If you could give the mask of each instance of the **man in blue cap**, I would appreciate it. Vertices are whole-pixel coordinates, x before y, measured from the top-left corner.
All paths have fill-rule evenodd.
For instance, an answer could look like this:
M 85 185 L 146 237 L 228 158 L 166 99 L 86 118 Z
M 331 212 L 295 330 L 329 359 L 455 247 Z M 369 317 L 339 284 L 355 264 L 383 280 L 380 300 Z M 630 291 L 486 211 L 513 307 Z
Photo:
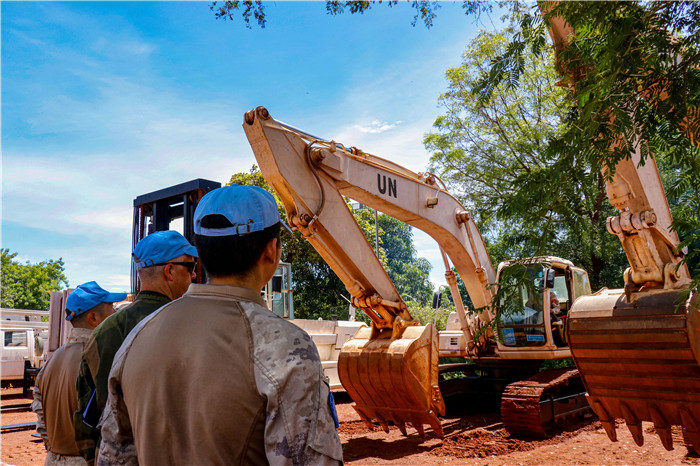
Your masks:
M 69 296 L 66 303 L 66 320 L 71 321 L 72 327 L 67 343 L 57 350 L 46 365 L 41 370 L 36 378 L 32 408 L 37 414 L 37 430 L 44 441 L 47 451 L 46 464 L 85 464 L 85 460 L 80 455 L 74 436 L 73 414 L 77 407 L 77 395 L 75 383 L 78 373 L 84 346 L 95 328 L 114 312 L 113 303 L 126 299 L 126 293 L 111 293 L 101 288 L 95 281 L 79 285 Z
M 136 245 L 132 254 L 140 280 L 140 290 L 133 303 L 104 321 L 95 331 L 85 346 L 77 380 L 78 408 L 74 413 L 75 437 L 83 457 L 91 464 L 94 460 L 100 438 L 98 423 L 107 400 L 107 381 L 115 354 L 130 331 L 143 319 L 165 304 L 182 296 L 196 276 L 196 266 L 197 250 L 177 231 L 163 231 L 150 234 Z
M 274 196 L 258 187 L 233 185 L 211 191 L 201 199 L 194 216 L 195 243 L 208 278 L 207 284 L 193 284 L 181 299 L 165 306 L 153 314 L 129 335 L 115 358 L 109 382 L 109 399 L 102 422 L 102 440 L 98 460 L 100 464 L 341 464 L 342 450 L 336 428 L 329 389 L 315 345 L 306 332 L 269 311 L 261 297 L 261 290 L 274 274 L 280 259 L 280 218 Z

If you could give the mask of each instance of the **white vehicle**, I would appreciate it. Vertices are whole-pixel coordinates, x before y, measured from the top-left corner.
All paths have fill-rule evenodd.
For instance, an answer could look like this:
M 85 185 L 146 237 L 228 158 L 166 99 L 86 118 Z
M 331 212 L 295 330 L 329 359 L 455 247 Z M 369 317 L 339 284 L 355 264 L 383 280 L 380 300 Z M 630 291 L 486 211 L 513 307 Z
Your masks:
M 0 324 L 0 331 L 2 342 L 0 349 L 0 359 L 1 363 L 0 378 L 3 381 L 23 380 L 25 376 L 25 366 L 36 369 L 42 367 L 44 346 L 48 335 L 49 322 L 42 322 L 41 318 L 50 314 L 46 311 L 13 309 L 1 309 L 2 320 Z

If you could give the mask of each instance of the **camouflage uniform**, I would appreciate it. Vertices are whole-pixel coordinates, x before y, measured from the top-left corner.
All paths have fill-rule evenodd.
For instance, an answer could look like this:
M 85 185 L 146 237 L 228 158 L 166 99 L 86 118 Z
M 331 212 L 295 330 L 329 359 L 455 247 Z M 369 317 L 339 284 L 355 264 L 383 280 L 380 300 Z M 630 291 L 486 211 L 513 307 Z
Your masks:
M 104 409 L 107 399 L 107 383 L 109 374 L 115 354 L 131 330 L 144 318 L 159 308 L 171 301 L 166 295 L 151 291 L 142 291 L 136 297 L 133 303 L 109 317 L 96 328 L 92 336 L 85 346 L 77 380 L 78 408 L 74 415 L 75 437 L 82 456 L 90 463 L 94 462 L 95 454 L 100 441 L 100 430 L 92 427 L 83 422 L 82 415 L 89 402 L 94 390 L 96 390 L 96 406 L 97 410 L 95 423 Z
M 330 393 L 317 350 L 308 334 L 299 328 L 269 311 L 257 290 L 227 286 L 192 284 L 184 297 L 165 306 L 141 322 L 128 337 L 116 356 L 109 380 L 109 399 L 101 420 L 102 438 L 97 464 L 260 464 L 342 464 L 342 450 L 329 401 Z

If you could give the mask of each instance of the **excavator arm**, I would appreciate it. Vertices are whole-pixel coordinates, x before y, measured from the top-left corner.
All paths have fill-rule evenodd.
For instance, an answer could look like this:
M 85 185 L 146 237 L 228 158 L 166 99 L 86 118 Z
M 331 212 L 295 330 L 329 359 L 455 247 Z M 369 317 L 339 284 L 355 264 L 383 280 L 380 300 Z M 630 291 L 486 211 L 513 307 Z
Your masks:
M 628 159 L 621 160 L 616 166 L 613 177 L 606 181 L 606 192 L 610 203 L 620 211 L 620 215 L 607 219 L 607 228 L 610 233 L 618 236 L 625 252 L 630 266 L 624 277 L 628 296 L 631 291 L 645 285 L 662 286 L 666 289 L 675 289 L 685 287 L 691 280 L 686 264 L 679 265 L 683 257 L 683 252 L 677 250 L 680 243 L 677 233 L 671 230 L 672 218 L 668 203 L 654 158 L 650 157 L 641 164 L 640 140 Z M 567 46 L 574 33 L 573 29 L 560 17 L 547 17 L 549 25 L 549 31 L 556 50 L 561 50 Z M 576 80 L 577 76 L 570 76 L 572 83 Z
M 571 352 L 588 392 L 588 401 L 600 419 L 610 439 L 616 441 L 616 418 L 623 418 L 636 443 L 643 445 L 642 421 L 652 422 L 663 445 L 670 451 L 673 447 L 671 425 L 683 426 L 686 443 L 697 450 L 700 446 L 700 315 L 690 304 L 693 298 L 687 298 L 687 287 L 691 280 L 687 266 L 681 263 L 683 252 L 678 250 L 680 243 L 677 233 L 671 230 L 672 217 L 655 161 L 650 155 L 641 165 L 639 140 L 630 156 L 617 164 L 612 178 L 606 181 L 606 192 L 611 204 L 619 210 L 619 215 L 607 219 L 607 231 L 618 236 L 630 266 L 624 273 L 625 290 L 604 290 L 576 302 L 569 315 L 568 336 Z M 544 11 L 557 52 L 567 47 L 576 32 L 561 19 Z M 576 82 L 578 76 L 568 76 L 570 82 Z
M 441 436 L 442 432 L 436 413 L 444 413 L 444 404 L 437 383 L 437 332 L 433 325 L 421 326 L 413 319 L 348 207 L 344 196 L 381 211 L 426 232 L 438 242 L 445 256 L 449 256 L 463 280 L 475 307 L 484 309 L 477 319 L 468 317 L 460 305 L 460 321 L 467 341 L 472 342 L 479 322 L 488 322 L 491 318 L 488 307 L 491 303 L 496 275 L 479 232 L 471 216 L 458 201 L 439 185 L 435 175 L 415 173 L 385 159 L 315 137 L 273 119 L 265 108 L 259 107 L 245 114 L 244 129 L 264 176 L 277 192 L 285 207 L 290 226 L 302 233 L 341 279 L 352 298 L 352 304 L 366 313 L 373 323 L 369 329 L 361 329 L 355 337 L 343 347 L 339 360 L 339 374 L 343 385 L 356 403 L 355 408 L 369 426 L 375 418 L 388 430 L 388 421 L 393 421 L 405 434 L 405 423 L 411 423 L 422 434 L 422 424 L 429 424 Z M 455 299 L 460 302 L 454 274 L 448 270 L 448 279 L 454 286 Z

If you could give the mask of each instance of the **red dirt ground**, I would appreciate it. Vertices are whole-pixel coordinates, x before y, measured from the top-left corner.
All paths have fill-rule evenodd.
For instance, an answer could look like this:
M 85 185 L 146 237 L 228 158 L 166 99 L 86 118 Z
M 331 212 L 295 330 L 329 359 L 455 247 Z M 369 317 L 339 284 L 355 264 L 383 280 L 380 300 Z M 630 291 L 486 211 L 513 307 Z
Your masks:
M 700 464 L 700 458 L 687 452 L 679 430 L 674 431 L 674 451 L 665 451 L 651 424 L 645 425 L 645 444 L 641 447 L 637 446 L 624 425 L 618 425 L 618 442 L 613 443 L 609 441 L 600 423 L 591 421 L 581 423 L 548 439 L 513 438 L 503 429 L 498 413 L 474 413 L 445 418 L 442 423 L 446 439 L 440 440 L 429 430 L 424 439 L 409 427 L 409 436 L 405 437 L 394 426 L 386 433 L 379 429 L 371 431 L 366 428 L 346 398 L 339 396 L 337 405 L 341 425 L 339 430 L 346 464 L 355 465 L 435 465 L 449 463 L 464 465 L 625 465 L 663 465 Z M 0 465 L 42 464 L 45 454 L 42 442 L 30 436 L 34 431 L 29 430 L 1 434 L 0 440 Z M 36 421 L 32 412 L 2 414 L 0 423 L 4 425 Z M 2 389 L 2 405 L 27 403 L 31 400 L 21 398 L 17 389 Z

